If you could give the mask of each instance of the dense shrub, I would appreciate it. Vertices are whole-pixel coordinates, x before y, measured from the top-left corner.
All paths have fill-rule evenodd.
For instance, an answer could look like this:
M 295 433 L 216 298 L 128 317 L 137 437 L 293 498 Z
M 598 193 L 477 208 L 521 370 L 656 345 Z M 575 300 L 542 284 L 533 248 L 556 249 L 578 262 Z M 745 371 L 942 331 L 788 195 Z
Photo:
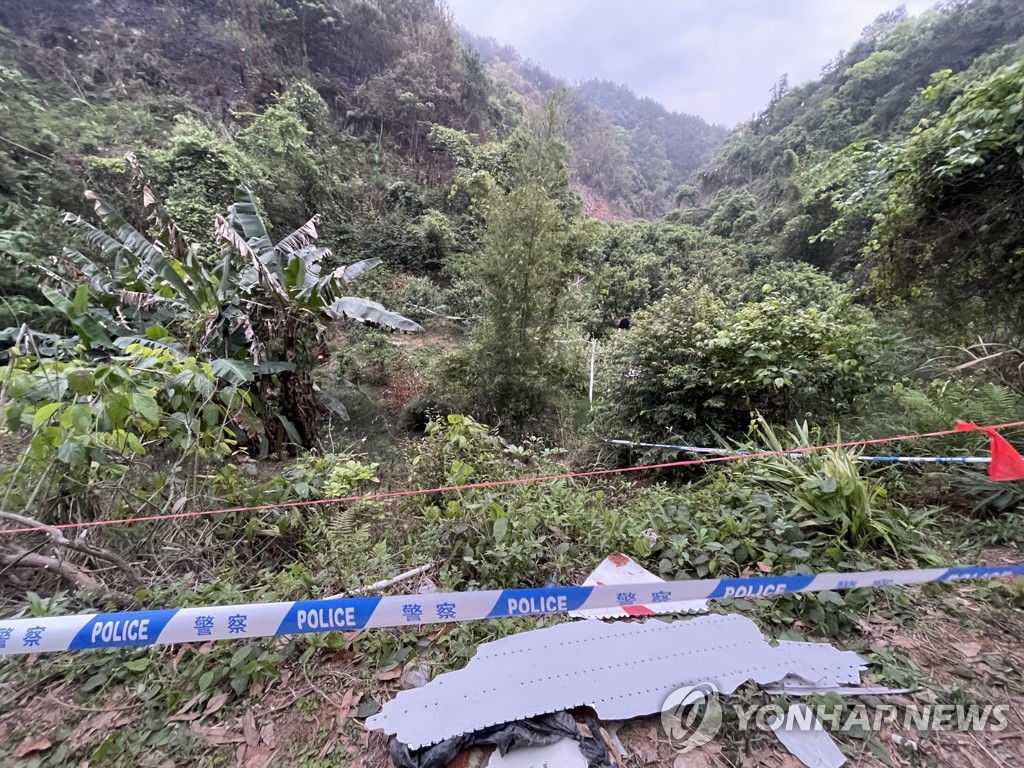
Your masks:
M 390 303 L 403 315 L 421 323 L 439 315 L 446 314 L 441 292 L 432 280 L 426 277 L 404 276 L 395 280 L 392 286 L 392 297 Z
M 618 336 L 612 343 L 603 381 L 600 428 L 659 440 L 671 434 L 692 434 L 707 438 L 711 432 L 742 435 L 756 411 L 773 423 L 804 417 L 817 421 L 849 411 L 858 397 L 873 390 L 878 375 L 872 365 L 879 353 L 875 323 L 870 313 L 843 297 L 828 305 L 804 305 L 788 295 L 770 294 L 761 302 L 730 308 L 704 285 L 693 283 L 681 285 L 652 307 L 636 315 L 631 330 Z

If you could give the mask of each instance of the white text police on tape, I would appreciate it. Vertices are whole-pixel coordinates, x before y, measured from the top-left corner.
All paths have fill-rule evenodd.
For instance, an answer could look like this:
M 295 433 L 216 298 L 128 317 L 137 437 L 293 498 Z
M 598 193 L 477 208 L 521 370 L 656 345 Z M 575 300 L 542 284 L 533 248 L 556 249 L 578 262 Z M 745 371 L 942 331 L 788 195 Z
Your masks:
M 307 610 L 298 610 L 297 615 L 297 625 L 299 629 L 319 629 L 358 628 L 354 607 L 339 608 L 330 609 L 323 608 Z
M 524 598 L 510 598 L 507 602 L 509 615 L 522 615 L 549 612 L 563 612 L 568 610 L 566 596 L 556 596 L 536 597 Z
M 984 578 L 991 579 L 1015 575 L 1019 572 L 1010 567 L 1010 569 L 989 571 L 988 569 L 966 570 L 962 572 L 947 575 L 944 580 L 949 581 L 971 580 Z
M 101 621 L 93 625 L 91 636 L 91 642 L 95 643 L 98 639 L 104 642 L 148 641 L 149 619 L 132 619 L 124 620 Z
M 742 586 L 730 586 L 725 588 L 723 596 L 727 598 L 732 597 L 743 597 L 779 594 L 786 592 L 786 586 L 782 584 L 774 585 Z

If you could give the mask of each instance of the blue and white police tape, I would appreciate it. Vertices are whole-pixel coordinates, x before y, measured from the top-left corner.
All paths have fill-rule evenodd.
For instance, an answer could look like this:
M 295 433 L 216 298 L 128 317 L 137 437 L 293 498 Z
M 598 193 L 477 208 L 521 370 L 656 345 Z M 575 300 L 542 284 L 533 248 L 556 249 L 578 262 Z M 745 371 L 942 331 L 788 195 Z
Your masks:
M 991 464 L 991 457 L 923 456 L 860 455 L 855 458 L 859 461 L 886 463 L 899 463 L 916 464 L 920 463 L 943 464 Z M 663 449 L 689 453 L 718 456 L 745 455 L 748 451 L 730 451 L 725 449 L 667 444 L 658 444 L 615 439 L 607 439 L 603 442 L 616 445 Z M 813 454 L 805 452 L 781 454 L 789 458 L 806 458 Z
M 972 567 L 684 581 L 577 587 L 559 587 L 377 597 L 342 598 L 276 603 L 170 609 L 26 619 L 0 619 L 0 656 L 113 647 L 243 639 L 319 632 L 342 631 L 565 613 L 569 611 L 664 603 L 689 600 L 771 596 L 793 593 L 880 587 L 1024 575 L 1024 564 L 995 567 Z

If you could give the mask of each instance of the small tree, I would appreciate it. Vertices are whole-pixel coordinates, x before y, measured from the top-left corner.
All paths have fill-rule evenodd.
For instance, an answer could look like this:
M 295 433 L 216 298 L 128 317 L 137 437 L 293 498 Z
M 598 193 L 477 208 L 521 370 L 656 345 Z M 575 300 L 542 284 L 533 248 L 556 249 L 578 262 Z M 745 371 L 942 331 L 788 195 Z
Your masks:
M 561 138 L 561 117 L 553 104 L 548 104 L 542 120 L 523 137 L 510 190 L 493 190 L 481 250 L 468 271 L 481 292 L 484 319 L 473 337 L 469 358 L 474 398 L 485 414 L 514 419 L 536 416 L 549 409 L 557 394 L 557 380 L 562 357 L 554 335 L 561 321 L 560 304 L 568 289 L 569 263 L 567 257 L 570 229 L 567 194 L 569 172 L 566 147 Z

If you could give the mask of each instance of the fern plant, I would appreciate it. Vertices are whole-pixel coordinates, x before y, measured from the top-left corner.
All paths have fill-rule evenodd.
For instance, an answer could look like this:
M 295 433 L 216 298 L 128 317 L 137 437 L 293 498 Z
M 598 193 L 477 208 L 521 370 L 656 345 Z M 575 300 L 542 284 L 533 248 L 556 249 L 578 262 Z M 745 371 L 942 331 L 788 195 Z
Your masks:
M 951 429 L 958 420 L 973 421 L 980 425 L 993 425 L 1024 420 L 1024 395 L 999 383 L 983 381 L 973 376 L 956 379 L 939 379 L 918 384 L 914 387 L 898 385 L 894 388 L 890 402 L 880 404 L 878 410 L 858 423 L 858 429 L 866 436 L 874 437 L 883 434 L 914 434 Z M 976 453 L 984 444 L 977 434 L 966 433 L 943 437 L 941 451 L 950 455 Z M 938 445 L 932 441 L 908 441 L 900 444 L 903 452 L 935 453 Z M 1007 431 L 1006 436 L 1012 439 L 1015 433 Z

